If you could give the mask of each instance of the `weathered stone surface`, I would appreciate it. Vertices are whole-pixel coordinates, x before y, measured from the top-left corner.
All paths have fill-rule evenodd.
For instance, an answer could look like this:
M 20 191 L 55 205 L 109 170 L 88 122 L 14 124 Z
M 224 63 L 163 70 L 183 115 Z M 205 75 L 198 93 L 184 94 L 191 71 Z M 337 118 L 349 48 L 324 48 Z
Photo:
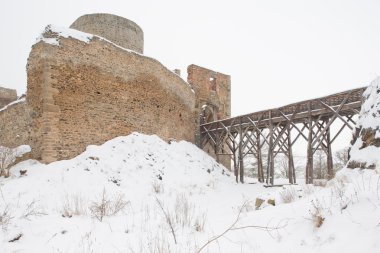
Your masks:
M 16 90 L 0 87 L 0 109 L 10 103 L 16 100 L 17 100 L 17 94 Z
M 0 111 L 0 146 L 4 146 L 12 148 L 22 145 L 26 144 L 32 146 L 38 145 L 38 140 L 35 138 L 33 138 L 33 131 L 34 125 L 33 118 L 34 114 L 32 110 L 28 105 L 27 102 L 21 102 L 10 106 L 6 109 Z
M 88 145 L 101 144 L 115 137 L 129 134 L 134 131 L 149 134 L 155 134 L 166 140 L 185 140 L 195 143 L 195 135 L 203 102 L 216 108 L 218 117 L 228 117 L 230 113 L 230 77 L 216 72 L 193 65 L 189 66 L 189 76 L 192 86 L 168 69 L 156 60 L 128 50 L 95 36 L 88 41 L 79 40 L 69 36 L 64 36 L 48 27 L 45 31 L 44 38 L 49 38 L 46 42 L 54 41 L 53 45 L 41 40 L 33 46 L 27 63 L 28 83 L 26 101 L 11 106 L 0 112 L 0 145 L 11 147 L 27 144 L 31 146 L 32 151 L 27 158 L 33 158 L 46 163 L 64 159 L 69 159 L 83 152 Z M 101 21 L 98 26 L 107 31 Z M 229 168 L 228 158 L 223 164 Z M 99 35 L 107 38 L 103 33 Z M 112 41 L 119 44 L 122 42 Z
M 231 86 L 231 77 L 227 75 L 208 69 L 193 64 L 188 67 L 187 71 L 188 73 L 188 83 L 191 84 L 196 94 L 196 102 L 195 106 L 197 115 L 200 115 L 202 112 L 202 106 L 207 105 L 213 107 L 214 111 L 214 115 L 209 115 L 209 117 L 205 119 L 206 122 L 216 120 L 227 118 L 231 116 L 231 98 L 230 94 Z
M 143 53 L 144 47 L 144 38 L 143 31 L 137 24 L 132 21 L 122 17 L 110 14 L 98 13 L 100 14 L 90 14 L 84 15 L 78 18 L 70 27 L 70 28 L 78 30 L 84 32 L 96 35 L 105 38 L 122 47 L 141 53 Z
M 1 131 L 0 143 L 12 147 L 21 144 L 29 144 L 32 148 L 32 157 L 47 163 L 58 160 L 71 158 L 83 152 L 89 144 L 101 144 L 115 137 L 129 134 L 134 131 L 149 134 L 156 134 L 162 138 L 168 140 L 172 138 L 194 142 L 195 122 L 194 116 L 195 96 L 188 84 L 156 60 L 128 51 L 119 48 L 103 40 L 95 38 L 88 44 L 71 38 L 59 38 L 60 45 L 56 46 L 40 42 L 34 45 L 28 60 L 28 79 L 27 102 L 13 106 L 0 114 L 0 127 Z
M 231 77 L 227 75 L 208 69 L 192 64 L 187 68 L 188 76 L 188 83 L 192 85 L 196 95 L 195 108 L 195 116 L 197 124 L 209 122 L 221 119 L 229 118 L 231 115 Z M 231 168 L 231 160 L 229 156 L 217 156 L 213 148 L 208 142 L 203 149 L 210 155 L 229 169 Z M 199 136 L 199 131 L 197 134 L 197 139 Z M 226 147 L 227 151 L 228 147 Z
M 255 205 L 257 211 L 265 201 L 265 200 L 260 198 L 256 198 Z

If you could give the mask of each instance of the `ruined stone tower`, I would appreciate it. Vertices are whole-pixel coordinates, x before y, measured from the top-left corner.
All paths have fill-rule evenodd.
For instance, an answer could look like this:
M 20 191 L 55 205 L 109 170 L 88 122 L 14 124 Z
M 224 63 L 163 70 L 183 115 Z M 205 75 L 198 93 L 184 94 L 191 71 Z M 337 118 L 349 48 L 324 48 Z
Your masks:
M 171 71 L 155 59 L 143 55 L 143 32 L 137 24 L 124 18 L 109 14 L 91 14 L 80 17 L 71 25 L 71 29 L 57 28 L 53 26 L 47 26 L 44 32 L 33 46 L 28 59 L 27 68 L 28 81 L 26 98 L 0 112 L 0 145 L 10 147 L 26 144 L 31 146 L 32 150 L 28 157 L 47 163 L 64 159 L 70 159 L 82 153 L 88 145 L 97 145 L 119 136 L 127 135 L 135 131 L 147 134 L 155 134 L 165 140 L 176 139 L 196 143 L 197 123 L 230 117 L 230 76 L 194 65 L 188 66 L 188 83 L 181 78 L 178 71 Z
M 188 83 L 191 84 L 195 92 L 195 117 L 197 125 L 231 117 L 231 77 L 227 75 L 208 69 L 193 64 L 188 67 Z M 209 143 L 202 148 L 210 155 L 215 158 L 218 162 L 222 163 L 226 168 L 230 168 L 231 161 L 228 156 L 220 157 L 215 154 L 215 149 Z M 195 140 L 198 145 L 200 136 L 199 128 L 197 128 Z
M 231 116 L 231 77 L 227 75 L 208 69 L 192 64 L 187 68 L 188 76 L 188 83 L 191 84 L 196 94 L 195 108 L 198 115 L 204 114 L 204 123 L 217 120 L 228 118 Z
M 74 29 L 91 34 L 97 35 L 117 44 L 124 48 L 132 50 L 142 54 L 144 46 L 144 38 L 143 31 L 137 24 L 132 21 L 122 17 L 110 14 L 100 13 L 102 14 L 90 14 L 84 15 L 78 18 L 70 27 L 70 28 Z

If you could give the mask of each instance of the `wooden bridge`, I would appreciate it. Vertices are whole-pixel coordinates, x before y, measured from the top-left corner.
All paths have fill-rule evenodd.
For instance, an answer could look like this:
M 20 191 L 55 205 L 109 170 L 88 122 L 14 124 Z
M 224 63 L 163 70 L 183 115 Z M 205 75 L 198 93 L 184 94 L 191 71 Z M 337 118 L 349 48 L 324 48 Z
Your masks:
M 292 148 L 299 138 L 306 140 L 307 144 L 306 183 L 313 183 L 313 155 L 318 150 L 323 150 L 327 158 L 327 171 L 329 178 L 333 178 L 333 163 L 331 145 L 346 126 L 354 132 L 354 139 L 359 135 L 359 129 L 355 129 L 355 122 L 353 117 L 359 113 L 362 102 L 362 95 L 366 87 L 362 87 L 320 98 L 299 102 L 282 107 L 248 114 L 232 118 L 206 123 L 201 118 L 199 147 L 204 148 L 207 144 L 213 148 L 217 158 L 227 155 L 232 161 L 237 182 L 244 183 L 244 159 L 249 153 L 257 159 L 257 167 L 258 181 L 274 185 L 274 158 L 280 153 L 286 155 L 288 162 L 289 183 L 296 184 L 296 179 Z M 330 126 L 337 120 L 341 120 L 343 124 L 334 136 L 331 136 Z M 262 149 L 264 145 L 268 147 L 267 156 L 267 166 L 264 174 Z

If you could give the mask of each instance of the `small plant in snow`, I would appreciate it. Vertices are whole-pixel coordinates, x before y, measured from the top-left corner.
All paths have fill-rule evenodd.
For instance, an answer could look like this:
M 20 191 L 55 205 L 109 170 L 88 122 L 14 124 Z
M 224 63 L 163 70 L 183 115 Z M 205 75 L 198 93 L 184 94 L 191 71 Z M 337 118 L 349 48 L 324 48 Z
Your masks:
M 197 216 L 195 220 L 194 227 L 197 232 L 201 232 L 204 231 L 205 224 L 207 219 L 207 217 L 206 213 L 204 213 L 202 214 Z
M 112 198 L 108 197 L 106 192 L 104 188 L 100 199 L 98 201 L 94 201 L 91 206 L 90 209 L 92 216 L 96 218 L 100 221 L 102 222 L 103 218 L 107 216 L 113 216 L 124 210 L 128 203 L 124 198 L 124 194 L 119 194 Z
M 174 225 L 174 220 L 173 216 L 169 211 L 168 209 L 165 209 L 164 204 L 157 198 L 156 197 L 156 201 L 163 214 L 165 218 L 166 222 L 168 225 L 171 231 L 172 237 L 173 235 L 173 239 L 175 243 L 176 244 L 177 244 L 177 240 Z
M 28 204 L 27 205 L 25 210 L 24 211 L 23 215 L 20 217 L 27 219 L 28 219 L 33 216 L 40 216 L 45 215 L 47 214 L 43 212 L 40 206 L 37 205 L 37 201 L 34 200 Z
M 164 192 L 164 188 L 162 183 L 158 180 L 154 180 L 152 183 L 152 188 L 155 193 L 162 193 Z
M 290 187 L 283 188 L 279 193 L 280 196 L 284 204 L 285 203 L 290 203 L 294 201 L 298 198 L 298 195 L 296 189 L 294 187 L 290 186 Z
M 182 228 L 186 226 L 191 226 L 194 217 L 194 209 L 195 209 L 194 205 L 190 203 L 188 199 L 184 194 L 179 194 L 181 195 L 177 195 L 175 203 L 175 220 L 177 224 L 179 224 Z
M 5 206 L 0 208 L 0 226 L 1 226 L 3 230 L 7 230 L 8 225 L 9 225 L 12 218 L 13 218 L 10 213 L 10 210 L 9 205 L 5 205 Z
M 312 205 L 310 212 L 312 220 L 315 226 L 315 227 L 319 228 L 323 223 L 325 219 L 323 215 L 323 207 L 319 200 L 312 200 L 311 203 L 311 207 Z
M 16 149 L 7 148 L 7 147 L 0 146 L 0 177 L 3 176 L 6 178 L 9 177 L 10 173 L 9 174 L 10 165 L 16 160 L 17 156 L 17 154 Z
M 84 198 L 79 195 L 72 195 L 70 196 L 66 194 L 63 204 L 62 209 L 62 216 L 72 218 L 70 217 L 75 216 L 85 215 L 87 214 L 87 210 L 88 208 L 87 203 L 84 199 Z

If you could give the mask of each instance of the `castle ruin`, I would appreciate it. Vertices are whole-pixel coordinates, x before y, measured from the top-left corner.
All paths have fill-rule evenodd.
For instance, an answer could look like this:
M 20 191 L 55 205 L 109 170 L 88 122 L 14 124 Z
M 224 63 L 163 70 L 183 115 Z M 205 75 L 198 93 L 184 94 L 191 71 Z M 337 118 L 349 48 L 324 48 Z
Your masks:
M 79 17 L 65 33 L 48 25 L 38 42 L 32 46 L 27 65 L 27 91 L 26 98 L 15 103 L 0 111 L 0 145 L 10 147 L 26 144 L 31 146 L 32 152 L 25 158 L 32 158 L 45 163 L 72 158 L 83 152 L 88 145 L 98 145 L 118 136 L 127 135 L 134 131 L 149 134 L 155 134 L 166 140 L 173 139 L 189 141 L 195 143 L 198 126 L 201 120 L 209 120 L 230 117 L 230 77 L 195 65 L 190 65 L 188 69 L 188 82 L 184 81 L 180 76 L 169 70 L 158 61 L 143 55 L 143 31 L 137 24 L 124 18 L 108 14 L 92 14 Z M 0 107 L 12 101 L 2 99 L 0 90 Z M 229 160 L 224 164 L 229 167 Z

